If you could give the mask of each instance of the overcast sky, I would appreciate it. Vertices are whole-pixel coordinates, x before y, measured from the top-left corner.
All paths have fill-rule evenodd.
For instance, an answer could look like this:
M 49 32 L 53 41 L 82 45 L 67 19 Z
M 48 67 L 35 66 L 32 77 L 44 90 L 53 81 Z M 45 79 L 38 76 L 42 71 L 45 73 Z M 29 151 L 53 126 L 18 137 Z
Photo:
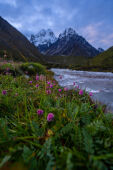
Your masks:
M 71 27 L 75 29 L 77 33 L 83 36 L 96 48 L 101 47 L 105 49 L 110 48 L 108 47 L 113 46 L 113 0 L 0 0 L 0 15 L 14 26 L 23 33 L 26 34 L 32 33 L 36 33 L 42 29 L 42 28 L 46 29 L 51 28 L 56 35 L 57 35 L 62 32 L 65 28 Z

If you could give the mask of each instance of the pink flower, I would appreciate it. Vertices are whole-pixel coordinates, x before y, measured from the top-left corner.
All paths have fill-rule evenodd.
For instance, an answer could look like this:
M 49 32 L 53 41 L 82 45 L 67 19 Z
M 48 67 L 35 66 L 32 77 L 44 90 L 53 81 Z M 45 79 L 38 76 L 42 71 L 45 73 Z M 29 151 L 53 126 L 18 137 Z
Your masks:
M 39 76 L 37 74 L 36 76 L 36 80 L 38 81 L 39 80 Z
M 48 94 L 51 94 L 51 90 L 46 90 L 47 95 Z
M 75 84 L 77 83 L 73 82 L 73 86 L 75 86 Z
M 50 84 L 50 88 L 53 88 L 53 86 L 54 85 Z
M 38 109 L 37 112 L 38 115 L 43 115 L 44 111 L 42 109 Z
M 40 81 L 44 81 L 45 80 L 45 76 L 44 75 L 40 75 L 39 79 Z
M 66 87 L 65 86 L 64 91 L 68 91 L 68 88 Z
M 26 74 L 28 74 L 28 71 L 25 71 Z
M 93 93 L 91 92 L 89 92 L 89 96 L 93 96 Z
M 58 89 L 59 92 L 63 91 L 61 90 L 63 89 Z
M 77 85 L 76 88 L 79 89 L 79 85 Z
M 50 85 L 50 82 L 48 80 L 47 84 Z
M 5 91 L 4 89 L 2 92 L 2 95 L 6 95 L 7 93 L 6 89 Z
M 40 87 L 39 86 L 39 84 L 36 84 L 36 88 Z
M 53 113 L 49 113 L 47 117 L 47 121 L 50 122 L 54 120 L 54 114 Z
M 59 76 L 59 79 L 62 79 L 62 76 Z
M 79 92 L 79 95 L 83 95 L 83 91 L 82 88 Z
M 18 93 L 15 93 L 15 96 L 18 96 Z
M 30 84 L 32 84 L 32 81 L 29 81 Z

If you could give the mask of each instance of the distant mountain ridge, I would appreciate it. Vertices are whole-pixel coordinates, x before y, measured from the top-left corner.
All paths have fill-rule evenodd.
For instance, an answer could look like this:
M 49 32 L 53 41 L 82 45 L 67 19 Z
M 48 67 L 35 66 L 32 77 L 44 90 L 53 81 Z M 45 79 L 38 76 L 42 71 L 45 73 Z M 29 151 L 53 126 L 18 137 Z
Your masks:
M 18 60 L 27 60 L 25 61 L 30 60 L 41 61 L 41 55 L 37 48 L 32 44 L 31 44 L 25 36 L 21 33 L 5 20 L 1 17 L 0 18 L 0 51 L 2 51 L 4 50 L 8 52 L 8 56 L 9 54 L 12 58 L 16 58 Z
M 33 33 L 30 38 L 30 42 L 36 46 L 40 51 L 40 52 L 44 53 L 48 48 L 49 46 L 57 41 L 57 39 L 55 35 L 51 29 L 46 29 L 48 30 L 43 29 L 41 30 L 36 34 L 34 35 Z
M 46 55 L 55 56 L 78 56 L 93 57 L 99 54 L 101 52 L 95 48 L 91 45 L 81 36 L 77 34 L 75 30 L 71 28 L 68 28 L 64 30 L 63 33 L 59 34 L 59 36 L 60 37 L 56 38 L 52 30 L 48 29 L 49 30 L 41 30 L 38 34 L 34 35 L 32 35 L 30 41 L 38 48 L 40 52 Z M 49 32 L 50 34 L 47 33 Z M 50 36 L 47 36 L 48 35 Z

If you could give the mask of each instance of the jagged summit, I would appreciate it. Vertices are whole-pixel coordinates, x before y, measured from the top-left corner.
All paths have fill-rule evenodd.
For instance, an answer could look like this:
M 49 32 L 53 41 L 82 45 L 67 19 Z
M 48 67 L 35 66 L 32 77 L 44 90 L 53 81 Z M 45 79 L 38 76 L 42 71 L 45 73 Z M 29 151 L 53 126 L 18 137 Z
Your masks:
M 46 29 L 44 29 L 40 30 L 37 34 L 33 35 L 32 33 L 30 40 L 35 46 L 42 45 L 43 45 L 47 44 L 48 46 L 56 41 L 57 39 L 54 34 L 52 30 L 50 29 L 44 30 Z
M 73 28 L 68 28 L 64 30 L 64 32 L 59 35 L 59 39 L 61 39 L 61 38 L 69 36 L 70 37 L 78 34 L 76 32 Z

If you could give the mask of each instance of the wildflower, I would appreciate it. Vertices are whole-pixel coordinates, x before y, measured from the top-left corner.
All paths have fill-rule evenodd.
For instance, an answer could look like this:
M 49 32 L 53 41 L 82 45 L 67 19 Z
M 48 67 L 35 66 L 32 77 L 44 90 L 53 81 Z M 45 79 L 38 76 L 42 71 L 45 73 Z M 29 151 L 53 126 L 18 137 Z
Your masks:
M 77 83 L 73 82 L 73 86 L 75 86 L 75 84 Z
M 53 88 L 53 86 L 54 85 L 50 84 L 50 88 Z
M 18 93 L 15 93 L 15 96 L 18 96 Z
M 77 85 L 76 88 L 79 89 L 79 85 Z
M 28 71 L 25 71 L 26 74 L 28 74 Z
M 2 95 L 6 95 L 7 93 L 6 89 L 5 91 L 4 89 L 2 92 Z
M 49 89 L 49 86 L 46 86 L 46 89 Z
M 91 92 L 89 92 L 89 96 L 93 96 L 93 93 Z
M 40 81 L 44 81 L 45 80 L 45 76 L 44 75 L 40 75 L 39 78 Z
M 68 88 L 66 87 L 65 86 L 64 91 L 68 91 Z
M 54 134 L 52 130 L 50 129 L 49 128 L 46 134 L 48 137 L 53 135 Z
M 50 82 L 48 80 L 47 84 L 50 85 Z
M 62 76 L 59 76 L 59 79 L 62 79 Z
M 54 114 L 53 113 L 49 113 L 47 117 L 47 121 L 50 122 L 54 120 Z
M 36 88 L 40 87 L 39 86 L 39 84 L 36 84 Z
M 82 88 L 79 92 L 79 95 L 83 95 L 83 91 Z
M 32 84 L 32 81 L 29 81 L 30 84 Z
M 43 115 L 43 111 L 44 112 L 42 109 L 38 109 L 37 112 L 38 115 Z
M 11 68 L 6 68 L 6 71 L 9 71 L 10 69 Z
M 38 81 L 39 80 L 39 76 L 37 74 L 36 76 L 36 80 Z
M 59 92 L 63 91 L 61 90 L 63 89 L 58 89 Z
M 51 90 L 46 90 L 47 95 L 48 94 L 51 94 Z

